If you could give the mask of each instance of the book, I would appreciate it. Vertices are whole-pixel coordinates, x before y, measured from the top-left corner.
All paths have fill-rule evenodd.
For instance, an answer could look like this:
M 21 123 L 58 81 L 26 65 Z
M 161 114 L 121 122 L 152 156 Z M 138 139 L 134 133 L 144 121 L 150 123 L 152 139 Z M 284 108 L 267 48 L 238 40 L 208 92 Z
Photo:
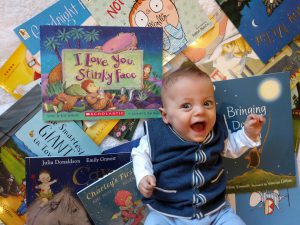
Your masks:
M 141 200 L 141 196 L 137 188 L 132 166 L 132 162 L 130 162 L 86 187 L 77 193 L 77 194 L 93 221 L 95 225 L 112 225 L 123 224 L 127 222 L 130 224 L 138 224 L 143 222 L 148 212 L 146 207 L 143 204 Z
M 80 0 L 60 0 L 55 3 L 43 11 L 39 13 L 14 29 L 14 31 L 20 39 L 25 45 L 28 50 L 32 53 L 38 62 L 40 62 L 40 25 L 97 25 L 90 13 L 82 3 Z M 63 34 L 59 37 L 63 40 L 65 38 Z
M 98 23 L 103 26 L 126 26 L 149 27 L 163 27 L 164 32 L 163 65 L 174 57 L 188 45 L 212 28 L 213 25 L 197 1 L 179 0 L 181 1 L 165 0 L 155 2 L 147 0 L 148 1 L 136 1 L 132 0 L 128 1 L 115 1 L 111 0 L 107 1 L 95 0 L 83 0 L 83 2 Z
M 120 120 L 113 128 L 110 132 L 109 135 L 110 135 L 120 141 L 125 140 L 131 141 L 129 140 L 131 140 L 138 125 L 139 121 L 139 119 L 129 119 L 125 120 Z
M 213 56 L 218 49 L 221 44 L 227 42 L 231 39 L 241 37 L 238 31 L 222 10 L 215 0 L 198 0 L 198 1 L 202 8 L 205 13 L 206 13 L 213 24 L 212 28 L 189 45 L 181 52 L 194 63 L 203 63 L 209 61 L 211 61 Z
M 210 56 L 198 61 L 194 56 L 200 55 L 199 50 L 196 43 L 187 47 L 183 52 L 184 56 L 179 57 L 186 57 L 192 61 L 202 70 L 209 74 L 212 80 L 216 81 L 220 80 L 237 79 L 235 78 L 250 77 L 259 74 L 270 73 L 284 71 L 289 71 L 292 75 L 298 68 L 300 63 L 297 56 L 300 47 L 299 36 L 298 36 L 290 43 L 282 48 L 278 53 L 274 55 L 272 59 L 266 63 L 264 63 L 260 60 L 246 40 L 239 35 L 231 36 L 225 39 L 216 46 L 213 52 Z
M 117 146 L 107 149 L 105 149 L 102 153 L 102 154 L 113 153 L 131 153 L 131 152 L 133 148 L 138 146 L 140 142 L 140 138 L 138 138 L 136 139 L 131 141 L 125 142 L 127 143 L 122 143 Z
M 117 154 L 109 154 L 101 155 L 62 157 L 26 157 L 26 195 L 28 207 L 27 214 L 27 224 L 34 224 L 60 224 L 63 220 L 65 224 L 94 224 L 89 219 L 84 208 L 77 197 L 76 193 L 85 187 L 107 174 L 129 162 L 130 158 L 130 153 L 121 153 Z
M 300 33 L 299 17 L 297 15 L 297 10 L 299 7 L 299 1 L 253 1 L 247 0 L 242 2 L 236 1 L 217 0 L 217 2 L 249 44 L 262 61 L 265 63 L 295 37 Z
M 44 121 L 67 120 L 87 120 L 112 119 L 156 118 L 161 116 L 158 110 L 161 106 L 160 91 L 162 72 L 161 66 L 162 54 L 162 28 L 125 27 L 75 26 L 41 26 L 41 54 L 42 66 L 42 79 L 43 117 Z M 77 40 L 68 40 L 71 47 L 64 41 L 59 41 L 55 35 L 61 32 L 68 34 L 79 35 Z
M 291 80 L 291 92 L 292 104 L 292 108 L 293 116 L 298 117 L 300 117 L 300 65 L 298 69 L 293 75 L 292 73 Z
M 111 131 L 116 124 L 117 124 L 119 120 L 98 120 L 100 121 L 96 121 L 95 124 L 94 124 L 86 129 L 85 132 L 94 142 L 98 146 Z
M 298 187 L 293 188 L 279 189 L 275 189 L 239 194 L 235 194 L 236 209 L 237 213 L 244 221 L 248 225 L 262 224 L 266 224 L 279 225 L 284 223 L 286 225 L 294 225 L 298 224 L 298 217 L 300 208 L 298 203 L 300 199 L 300 189 L 298 185 Z M 298 183 L 299 184 L 299 175 L 297 175 Z
M 60 122 L 51 122 L 47 123 L 42 120 L 41 100 L 40 97 L 41 93 L 40 86 L 36 84 L 36 86 L 4 113 L 0 117 L 0 146 L 12 137 L 28 156 L 61 156 L 84 155 L 92 155 L 101 153 L 102 149 L 96 145 L 74 121 Z
M 253 77 L 214 82 L 215 89 L 216 109 L 219 114 L 223 116 L 230 132 L 234 132 L 242 128 L 247 115 L 251 113 L 260 114 L 267 118 L 261 133 L 261 145 L 257 147 L 250 149 L 243 155 L 236 159 L 230 159 L 224 158 L 224 166 L 227 171 L 227 193 L 240 192 L 250 192 L 292 187 L 296 185 L 294 156 L 292 119 L 290 95 L 290 76 L 288 72 L 268 74 Z
M 19 99 L 23 96 L 32 88 L 37 84 L 40 83 L 41 71 L 40 65 L 32 55 L 26 48 L 24 44 L 21 43 L 17 48 L 0 69 L 0 87 L 10 94 L 15 100 Z
M 27 155 L 19 148 L 18 144 L 13 139 L 9 139 L 6 143 L 0 146 L 0 203 L 1 207 L 0 216 L 0 220 L 6 225 L 24 225 L 26 221 L 26 217 L 25 214 L 26 210 L 25 175 L 25 158 Z

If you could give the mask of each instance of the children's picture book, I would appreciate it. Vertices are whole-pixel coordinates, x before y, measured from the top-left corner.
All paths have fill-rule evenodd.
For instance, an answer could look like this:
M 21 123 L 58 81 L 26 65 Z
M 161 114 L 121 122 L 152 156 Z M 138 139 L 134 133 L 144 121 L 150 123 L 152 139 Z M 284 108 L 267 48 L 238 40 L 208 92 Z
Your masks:
M 78 192 L 77 194 L 93 221 L 95 225 L 105 225 L 132 224 L 130 225 L 138 224 L 142 224 L 148 212 L 146 207 L 143 204 L 141 200 L 141 196 L 136 186 L 136 181 L 133 173 L 132 162 L 129 163 L 107 175 Z
M 207 32 L 213 25 L 197 1 L 181 0 L 140 0 L 136 1 L 132 0 L 128 1 L 119 1 L 109 0 L 105 1 L 99 0 L 82 0 L 85 5 L 99 24 L 103 26 L 121 26 L 144 27 L 162 27 L 164 32 L 163 35 L 163 41 L 164 45 L 163 50 L 163 64 L 165 64 L 199 37 Z
M 130 153 L 121 153 L 117 154 L 93 155 L 88 156 L 58 157 L 26 157 L 26 195 L 28 207 L 27 212 L 27 224 L 41 224 L 45 225 L 56 224 L 91 225 L 94 224 L 90 220 L 84 208 L 77 197 L 76 193 L 82 189 L 105 175 L 122 166 L 130 161 Z
M 18 144 L 19 148 L 29 156 L 62 156 L 89 155 L 100 154 L 103 150 L 96 145 L 74 121 L 54 122 L 43 122 L 42 115 L 40 93 L 41 93 L 39 84 L 18 101 L 8 110 L 0 116 L 0 130 L 1 134 L 0 141 L 0 146 L 6 142 L 9 138 L 13 138 L 16 143 Z
M 291 77 L 291 90 L 292 104 L 292 108 L 293 116 L 298 117 L 300 118 L 300 65 L 298 69 Z
M 298 10 L 300 6 L 299 1 L 285 1 L 273 0 L 275 1 L 267 0 L 263 1 L 253 0 L 237 1 L 217 0 L 220 6 L 240 32 L 261 60 L 265 63 L 300 33 L 300 18 L 298 15 Z
M 238 194 L 235 195 L 236 207 L 237 214 L 242 218 L 247 225 L 265 224 L 280 225 L 282 224 L 287 225 L 295 225 L 299 223 L 298 216 L 299 216 L 300 208 L 299 202 L 300 200 L 300 190 L 299 186 L 294 188 L 276 189 L 267 190 L 248 193 Z
M 120 120 L 113 128 L 109 134 L 110 135 L 118 140 L 123 141 L 121 140 L 126 140 L 130 141 L 131 140 L 136 129 L 138 125 L 139 121 L 139 119 L 128 119 L 126 120 Z
M 39 13 L 14 29 L 15 32 L 28 49 L 34 56 L 37 61 L 40 62 L 40 25 L 63 25 L 67 26 L 76 25 L 96 25 L 96 22 L 93 18 L 90 13 L 81 1 L 82 0 L 60 0 L 54 4 L 43 11 Z M 62 40 L 66 40 L 64 34 L 60 34 L 59 38 Z
M 213 60 L 214 57 L 219 48 L 222 44 L 227 42 L 234 37 L 237 38 L 241 36 L 238 31 L 222 10 L 215 0 L 197 0 L 213 24 L 213 28 L 206 32 L 206 33 L 199 37 L 182 51 L 183 54 L 193 62 L 196 63 L 202 62 L 201 63 Z
M 88 27 L 78 26 L 41 26 L 42 93 L 43 103 L 43 117 L 45 121 L 66 120 L 88 120 L 111 119 L 155 118 L 160 117 L 159 108 L 161 104 L 160 94 L 162 71 L 162 28 L 122 27 L 108 27 L 92 26 Z M 57 38 L 61 32 L 67 35 L 77 35 L 77 39 L 71 39 L 61 40 Z
M 0 145 L 0 204 L 1 208 L 0 213 L 0 220 L 6 225 L 24 225 L 26 220 L 26 195 L 25 191 L 26 187 L 25 176 L 25 158 L 27 155 L 19 148 L 18 144 L 13 139 L 9 139 L 4 145 Z
M 41 89 L 39 85 L 36 85 L 26 94 L 8 109 L 0 116 L 0 146 L 2 145 L 22 127 L 26 122 L 29 119 L 38 112 L 41 108 L 41 99 L 40 97 L 41 93 Z
M 137 138 L 137 139 L 123 143 L 117 146 L 107 149 L 105 149 L 102 153 L 102 154 L 113 153 L 121 153 L 125 152 L 126 154 L 126 152 L 131 153 L 131 152 L 133 148 L 138 146 L 140 142 L 140 138 Z
M 104 139 L 111 131 L 118 122 L 120 120 L 114 119 L 116 120 L 100 120 L 96 121 L 93 125 L 87 128 L 86 127 L 85 133 L 93 140 L 95 144 L 99 145 Z
M 248 192 L 270 190 L 282 188 L 292 187 L 296 185 L 294 156 L 293 137 L 292 119 L 290 95 L 290 76 L 288 72 L 282 72 L 280 73 L 267 74 L 248 78 L 236 79 L 225 81 L 214 82 L 217 112 L 223 116 L 228 127 L 229 132 L 235 132 L 243 127 L 243 123 L 248 115 L 252 113 L 264 115 L 266 119 L 261 135 L 261 145 L 257 147 L 250 149 L 240 157 L 236 159 L 230 159 L 224 158 L 224 162 L 227 173 L 227 193 L 240 192 Z
M 212 80 L 215 81 L 232 79 L 255 76 L 255 75 L 260 74 L 270 73 L 284 71 L 290 71 L 292 75 L 300 66 L 299 52 L 300 48 L 300 36 L 298 36 L 291 42 L 283 48 L 267 63 L 263 63 L 254 52 L 250 45 L 246 41 L 241 35 L 236 35 L 221 42 L 215 49 L 211 56 L 198 61 L 193 55 L 194 53 L 198 55 L 197 45 L 190 45 L 182 52 L 184 56 L 180 55 L 181 59 L 185 56 L 192 61 L 202 70 L 209 74 Z
M 17 48 L 0 69 L 0 87 L 16 99 L 20 99 L 23 96 L 32 88 L 37 84 L 40 83 L 41 71 L 40 65 L 39 63 L 26 48 L 24 44 L 21 43 Z

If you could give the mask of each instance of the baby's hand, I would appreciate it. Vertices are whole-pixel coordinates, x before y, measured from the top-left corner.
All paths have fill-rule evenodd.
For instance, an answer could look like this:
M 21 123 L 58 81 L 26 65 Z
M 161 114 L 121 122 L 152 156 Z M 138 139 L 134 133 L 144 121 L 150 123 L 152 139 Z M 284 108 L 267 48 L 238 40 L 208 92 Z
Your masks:
M 244 123 L 244 130 L 247 136 L 254 141 L 258 141 L 259 139 L 262 128 L 266 120 L 264 116 L 262 115 L 253 114 L 249 114 L 247 117 L 245 122 Z
M 156 185 L 156 178 L 154 176 L 148 175 L 144 177 L 143 177 L 140 182 L 138 186 L 138 188 L 141 193 L 144 197 L 148 198 L 152 196 L 153 190 Z

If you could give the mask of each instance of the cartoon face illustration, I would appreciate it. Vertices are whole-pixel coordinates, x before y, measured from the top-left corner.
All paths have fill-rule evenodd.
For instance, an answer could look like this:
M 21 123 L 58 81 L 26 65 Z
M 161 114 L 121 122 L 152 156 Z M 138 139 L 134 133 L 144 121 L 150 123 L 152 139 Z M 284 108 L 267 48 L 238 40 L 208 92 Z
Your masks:
M 163 27 L 167 25 L 167 24 L 171 24 L 176 27 L 178 23 L 179 19 L 178 13 L 175 4 L 174 6 L 174 1 L 168 0 L 152 0 L 148 1 L 142 0 L 138 0 L 135 4 L 132 9 L 129 17 L 131 26 L 146 27 Z
M 46 183 L 50 181 L 51 179 L 50 174 L 47 172 L 44 172 L 40 173 L 39 177 L 39 181 L 42 183 Z
M 181 24 L 179 20 L 179 15 L 176 7 L 173 0 L 137 0 L 133 6 L 130 12 L 129 17 L 129 21 L 131 26 L 144 27 L 163 27 L 163 49 L 170 54 L 177 54 L 183 50 L 186 46 L 187 42 L 186 36 L 184 32 Z

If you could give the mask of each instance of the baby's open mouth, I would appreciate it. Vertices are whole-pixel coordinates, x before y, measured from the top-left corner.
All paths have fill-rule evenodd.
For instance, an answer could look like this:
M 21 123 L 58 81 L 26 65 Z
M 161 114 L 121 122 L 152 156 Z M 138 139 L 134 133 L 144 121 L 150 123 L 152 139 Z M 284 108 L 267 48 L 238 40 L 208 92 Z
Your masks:
M 206 123 L 204 122 L 197 122 L 191 125 L 192 130 L 194 130 L 196 132 L 203 132 L 205 129 Z

